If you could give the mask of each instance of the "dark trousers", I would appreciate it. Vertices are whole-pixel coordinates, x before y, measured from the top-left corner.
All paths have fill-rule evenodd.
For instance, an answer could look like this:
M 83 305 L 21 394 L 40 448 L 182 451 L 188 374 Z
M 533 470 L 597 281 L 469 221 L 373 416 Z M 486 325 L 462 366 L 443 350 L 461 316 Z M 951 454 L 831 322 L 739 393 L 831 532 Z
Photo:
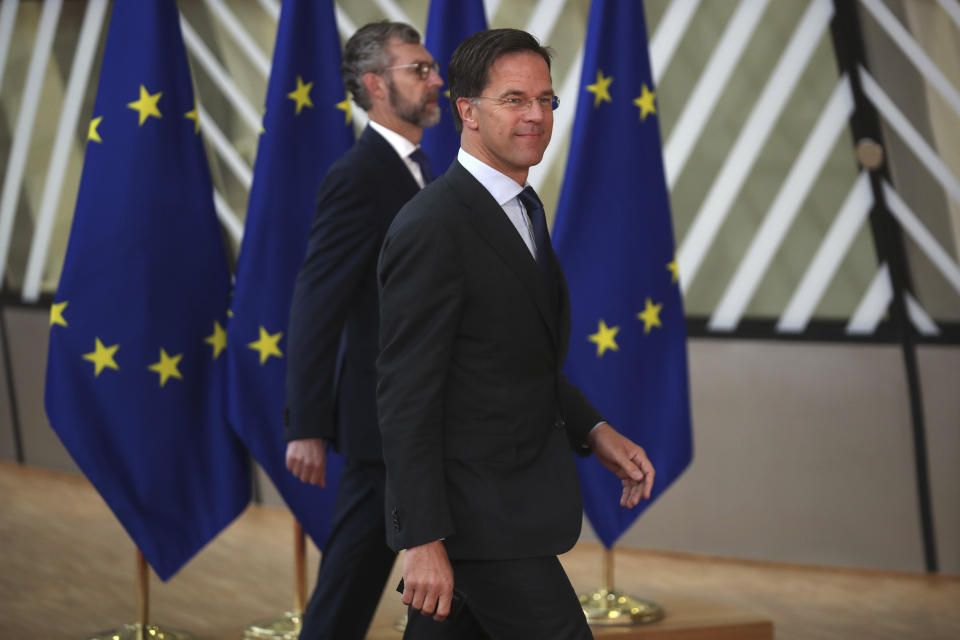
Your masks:
M 452 560 L 455 587 L 466 597 L 464 607 L 456 617 L 439 623 L 409 607 L 404 640 L 592 640 L 592 635 L 575 592 L 558 559 L 552 556 L 517 560 L 474 561 Z
M 331 532 L 322 556 L 316 586 L 304 612 L 300 640 L 362 640 L 366 633 L 392 568 L 396 555 L 386 544 L 384 509 L 385 466 L 381 463 L 360 461 L 348 459 L 339 482 Z

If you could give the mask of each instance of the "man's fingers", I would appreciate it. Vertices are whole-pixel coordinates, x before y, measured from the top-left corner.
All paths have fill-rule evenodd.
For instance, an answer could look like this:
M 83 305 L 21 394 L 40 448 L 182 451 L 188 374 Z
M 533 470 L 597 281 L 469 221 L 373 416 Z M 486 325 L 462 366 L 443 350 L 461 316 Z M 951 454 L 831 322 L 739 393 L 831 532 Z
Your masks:
M 425 595 L 422 606 L 420 609 L 422 615 L 430 616 L 435 613 L 438 595 L 436 591 L 432 589 L 427 589 Z
M 424 605 L 425 595 L 426 589 L 416 589 L 414 586 L 413 591 L 413 596 L 410 605 L 416 610 L 421 610 Z
M 436 612 L 434 616 L 434 620 L 441 622 L 446 619 L 450 612 L 452 597 L 452 593 L 445 590 L 440 593 L 440 595 Z
M 410 586 L 405 583 L 404 588 L 401 599 L 402 604 L 406 606 L 411 605 L 413 599 L 413 595 L 414 591 Z

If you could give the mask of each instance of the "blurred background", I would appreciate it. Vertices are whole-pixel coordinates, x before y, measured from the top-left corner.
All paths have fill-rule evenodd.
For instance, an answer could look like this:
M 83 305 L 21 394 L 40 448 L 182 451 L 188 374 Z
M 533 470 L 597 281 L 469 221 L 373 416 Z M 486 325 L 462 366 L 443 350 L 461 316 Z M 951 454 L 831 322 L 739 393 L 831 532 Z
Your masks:
M 960 574 L 960 161 L 960 2 L 949 0 L 646 0 L 645 8 L 689 339 L 694 459 L 688 471 L 625 534 L 618 545 L 781 561 Z M 0 459 L 79 473 L 47 422 L 42 404 L 49 314 L 66 250 L 111 6 L 103 0 L 4 0 L 0 6 L 0 352 Z M 234 263 L 240 246 L 279 11 L 279 0 L 192 0 L 179 3 L 224 237 Z M 552 80 L 562 102 L 545 160 L 529 175 L 551 216 L 557 207 L 576 101 L 587 95 L 580 78 L 589 0 L 486 0 L 489 26 L 526 28 L 556 50 Z M 429 0 L 340 0 L 336 7 L 341 43 L 360 25 L 385 18 L 407 22 L 424 32 Z M 256 486 L 259 501 L 280 505 L 276 492 L 261 473 Z M 354 105 L 354 126 L 359 133 L 366 120 Z M 586 523 L 583 538 L 595 539 Z

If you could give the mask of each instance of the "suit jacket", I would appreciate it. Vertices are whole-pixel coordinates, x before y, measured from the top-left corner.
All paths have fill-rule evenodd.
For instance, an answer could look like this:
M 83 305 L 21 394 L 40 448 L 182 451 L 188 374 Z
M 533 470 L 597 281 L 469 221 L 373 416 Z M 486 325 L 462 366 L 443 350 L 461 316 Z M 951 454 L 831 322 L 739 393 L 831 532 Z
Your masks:
M 377 256 L 387 228 L 400 208 L 420 189 L 403 160 L 380 134 L 368 126 L 354 146 L 331 166 L 318 190 L 316 215 L 312 226 L 306 256 L 297 276 L 292 303 L 288 333 L 287 386 L 284 436 L 286 440 L 321 436 L 347 457 L 364 460 L 383 460 L 376 411 L 376 384 L 375 363 L 378 351 L 379 308 L 376 275 Z
M 604 418 L 561 373 L 569 337 L 569 304 L 563 274 L 551 250 L 557 290 L 547 291 L 532 255 L 498 203 L 462 165 L 454 161 L 447 173 L 423 190 L 401 210 L 388 231 L 380 256 L 381 352 L 378 362 L 378 406 L 387 474 L 386 501 L 388 544 L 397 550 L 444 538 L 449 556 L 464 559 L 500 559 L 552 555 L 569 550 L 579 537 L 582 511 L 578 477 L 571 449 L 587 455 L 584 442 L 591 428 Z

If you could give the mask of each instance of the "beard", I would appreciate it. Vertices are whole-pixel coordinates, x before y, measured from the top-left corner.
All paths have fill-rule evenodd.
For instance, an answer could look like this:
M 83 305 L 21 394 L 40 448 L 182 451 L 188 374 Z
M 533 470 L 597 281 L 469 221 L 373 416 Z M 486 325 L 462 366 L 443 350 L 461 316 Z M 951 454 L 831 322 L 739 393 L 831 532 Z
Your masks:
M 439 121 L 441 116 L 439 107 L 436 103 L 428 105 L 430 101 L 436 101 L 438 97 L 438 90 L 434 89 L 424 95 L 422 99 L 416 102 L 409 100 L 398 92 L 393 81 L 388 81 L 389 103 L 394 113 L 403 120 L 421 128 L 426 128 L 436 125 Z

